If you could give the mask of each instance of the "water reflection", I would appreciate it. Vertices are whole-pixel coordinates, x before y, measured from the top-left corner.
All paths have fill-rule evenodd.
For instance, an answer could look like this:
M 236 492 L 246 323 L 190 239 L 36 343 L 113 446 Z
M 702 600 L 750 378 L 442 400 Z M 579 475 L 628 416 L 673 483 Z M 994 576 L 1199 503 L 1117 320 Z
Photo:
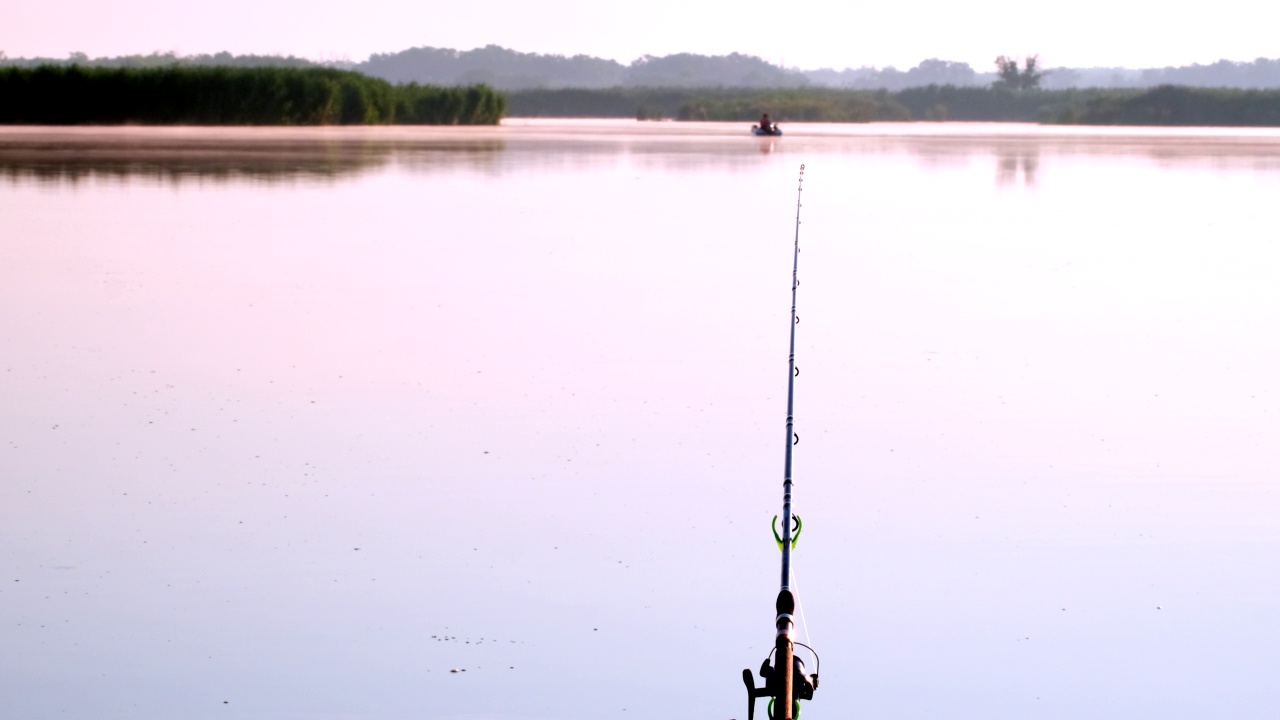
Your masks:
M 999 148 L 996 153 L 997 165 L 996 186 L 1014 186 L 1019 184 L 1029 187 L 1036 185 L 1036 175 L 1039 164 L 1039 148 L 1033 147 L 1009 147 Z
M 778 556 L 767 526 L 778 500 L 796 168 L 806 162 L 797 410 L 797 502 L 809 528 L 797 556 L 798 585 L 823 661 L 817 716 L 1022 718 L 1127 717 L 1138 703 L 1154 718 L 1249 717 L 1280 702 L 1271 678 L 1277 631 L 1280 433 L 1280 253 L 1268 215 L 1280 181 L 1276 135 L 965 126 L 794 126 L 764 146 L 733 124 L 515 122 L 500 128 L 306 130 L 0 129 L 0 218 L 0 699 L 0 717 L 255 718 L 578 718 L 668 716 L 741 717 L 741 667 L 756 666 L 772 644 Z M 1003 192 L 995 176 L 1036 184 L 1035 192 Z M 652 693 L 656 669 L 674 665 L 663 694 Z M 563 703 L 566 667 L 574 680 L 573 703 Z
M 1270 130 L 1245 131 L 1125 129 L 1104 134 L 1093 128 L 1064 128 L 1023 125 L 948 124 L 788 125 L 788 136 L 761 141 L 746 134 L 739 123 L 643 123 L 631 121 L 569 121 L 513 120 L 495 128 L 0 128 L 0 182 L 11 184 L 79 183 L 91 179 L 119 182 L 135 179 L 172 185 L 194 179 L 218 182 L 338 181 L 396 166 L 414 173 L 467 172 L 495 175 L 513 171 L 583 169 L 613 163 L 624 157 L 643 168 L 670 170 L 753 168 L 761 159 L 779 155 L 837 154 L 867 157 L 904 156 L 924 167 L 960 166 L 986 156 L 996 162 L 996 186 L 1035 185 L 1049 162 L 1071 157 L 1128 156 L 1148 159 L 1166 167 L 1205 167 L 1273 172 L 1280 170 L 1280 133 Z
M 341 133 L 281 130 L 189 129 L 184 130 L 123 128 L 117 129 L 29 131 L 9 134 L 0 129 L 0 181 L 14 184 L 79 183 L 92 180 L 110 182 L 134 179 L 174 185 L 190 180 L 211 181 L 215 183 L 301 181 L 333 181 L 379 170 L 398 161 L 423 172 L 462 165 L 485 169 L 503 149 L 505 143 L 501 137 L 474 137 L 452 142 L 410 142 L 402 138 L 381 136 L 376 133 Z

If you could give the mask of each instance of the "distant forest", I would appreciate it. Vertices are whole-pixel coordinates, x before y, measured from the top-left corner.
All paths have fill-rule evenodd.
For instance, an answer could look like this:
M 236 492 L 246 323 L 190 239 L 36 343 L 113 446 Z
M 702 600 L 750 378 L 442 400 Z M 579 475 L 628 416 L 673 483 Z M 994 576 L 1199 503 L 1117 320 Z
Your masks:
M 829 122 L 834 123 L 936 121 L 1026 122 L 1053 124 L 1174 126 L 1280 127 L 1280 90 L 1253 90 L 1162 85 L 1154 88 L 1099 88 L 1026 91 L 997 86 L 969 87 L 931 85 L 894 91 L 874 91 L 816 87 L 768 89 L 734 88 L 618 88 L 602 90 L 569 89 L 509 91 L 507 98 L 513 117 L 635 118 L 641 120 L 724 121 L 751 122 L 767 111 L 781 126 L 791 122 Z
M 395 83 L 415 83 L 446 86 L 483 84 L 504 91 L 530 90 L 640 88 L 828 88 L 895 91 L 930 86 L 985 87 L 998 80 L 994 60 L 990 67 L 975 69 L 967 63 L 928 58 L 910 69 L 864 67 L 860 68 L 803 70 L 781 67 L 754 56 L 739 54 L 712 56 L 684 53 L 660 57 L 644 56 L 628 64 L 584 55 L 571 56 L 524 53 L 493 45 L 469 51 L 427 47 L 374 55 L 362 62 L 317 62 L 290 56 L 236 55 L 225 53 L 181 56 L 171 52 L 92 59 L 79 52 L 64 58 L 9 58 L 0 50 L 0 66 L 74 65 L 117 68 L 136 68 L 182 66 L 264 67 L 330 67 L 354 71 Z M 1148 88 L 1165 85 L 1250 89 L 1280 89 L 1280 59 L 1261 58 L 1248 62 L 1221 60 L 1211 64 L 1141 69 L 1115 68 L 1047 68 L 1039 86 L 1046 90 L 1077 88 Z

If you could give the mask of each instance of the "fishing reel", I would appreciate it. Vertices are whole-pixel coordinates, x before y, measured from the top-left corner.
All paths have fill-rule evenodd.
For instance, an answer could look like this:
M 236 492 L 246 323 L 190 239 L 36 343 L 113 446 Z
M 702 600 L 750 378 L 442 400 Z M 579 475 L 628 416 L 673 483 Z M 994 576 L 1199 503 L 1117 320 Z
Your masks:
M 764 660 L 758 672 L 765 682 L 763 687 L 755 687 L 752 671 L 748 669 L 743 670 L 742 676 L 748 692 L 748 720 L 754 720 L 755 700 L 760 697 L 769 697 L 768 718 L 774 719 L 775 702 L 783 692 L 783 673 L 772 664 L 773 652 Z M 811 700 L 819 684 L 819 673 L 806 674 L 806 668 L 802 659 L 793 655 L 792 678 L 792 717 L 796 720 L 800 717 L 800 700 Z M 801 643 L 793 643 L 809 650 L 813 652 L 812 648 Z M 814 652 L 815 660 L 818 655 Z
M 760 666 L 759 674 L 765 681 L 764 687 L 756 687 L 750 669 L 744 669 L 742 675 L 748 694 L 748 720 L 754 720 L 755 700 L 760 697 L 769 697 L 768 720 L 798 720 L 800 713 L 799 700 L 811 700 L 819 682 L 818 672 L 820 665 L 818 654 L 810 646 L 791 640 L 792 616 L 796 609 L 795 597 L 789 589 L 783 589 L 779 593 L 776 603 L 778 631 L 774 648 Z M 804 661 L 793 653 L 795 646 L 804 647 L 813 655 L 815 662 L 815 672 L 807 675 Z M 777 701 L 790 702 L 789 706 L 775 707 Z M 790 658 L 790 673 L 785 670 L 786 659 Z M 790 698 L 786 697 L 788 681 L 790 685 Z

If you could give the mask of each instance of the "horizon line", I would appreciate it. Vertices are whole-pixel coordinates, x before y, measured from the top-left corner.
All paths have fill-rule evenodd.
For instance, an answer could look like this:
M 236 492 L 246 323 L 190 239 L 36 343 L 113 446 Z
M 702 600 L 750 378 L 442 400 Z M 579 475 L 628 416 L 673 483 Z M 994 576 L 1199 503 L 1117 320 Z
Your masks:
M 66 62 L 79 52 L 92 62 L 133 57 L 155 57 L 172 56 L 176 59 L 227 54 L 233 57 L 253 56 L 303 60 L 311 63 L 328 65 L 348 63 L 356 65 L 369 62 L 375 55 L 394 55 L 411 50 L 422 49 L 444 50 L 462 53 L 494 48 L 522 55 L 569 59 L 581 57 L 612 62 L 627 67 L 647 58 L 661 59 L 683 55 L 711 58 L 725 58 L 737 55 L 755 59 L 782 70 L 802 73 L 828 70 L 837 72 L 868 69 L 881 71 L 891 69 L 903 71 L 913 69 L 930 60 L 965 64 L 979 73 L 985 72 L 966 60 L 949 60 L 935 56 L 922 59 L 904 70 L 893 63 L 881 66 L 874 65 L 846 66 L 842 69 L 830 66 L 808 68 L 773 62 L 759 55 L 735 51 L 723 54 L 713 54 L 685 51 L 656 55 L 644 54 L 628 62 L 612 58 L 582 53 L 571 54 L 534 52 L 518 50 L 492 43 L 467 49 L 426 45 L 413 46 L 399 50 L 372 53 L 358 61 L 343 53 L 325 51 L 318 56 L 311 56 L 278 52 L 245 52 L 237 53 L 225 50 L 198 52 L 185 52 L 175 49 L 163 50 L 155 49 L 147 53 L 139 52 L 91 57 L 81 51 L 69 51 L 64 58 L 40 55 L 30 56 L 8 56 L 0 47 L 0 65 L 13 61 L 51 60 Z M 1219 63 L 1248 64 L 1263 61 L 1280 61 L 1280 58 L 1257 57 L 1250 60 L 1235 60 L 1223 57 L 1211 63 L 1198 63 L 1137 67 L 1110 65 L 1045 65 L 1044 70 L 1069 69 L 1144 70 L 1211 66 Z M 1040 55 L 1032 54 L 1011 56 L 1021 58 Z

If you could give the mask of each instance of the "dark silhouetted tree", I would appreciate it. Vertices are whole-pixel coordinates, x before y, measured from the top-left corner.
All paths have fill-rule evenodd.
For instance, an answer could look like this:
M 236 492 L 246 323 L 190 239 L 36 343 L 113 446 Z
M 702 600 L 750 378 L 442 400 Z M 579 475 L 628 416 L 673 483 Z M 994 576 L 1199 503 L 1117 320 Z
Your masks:
M 1031 55 L 1024 58 L 1022 69 L 1016 59 L 1002 55 L 997 57 L 995 61 L 998 77 L 993 86 L 1006 88 L 1019 91 L 1033 89 L 1037 89 L 1044 74 L 1039 68 L 1038 55 Z

